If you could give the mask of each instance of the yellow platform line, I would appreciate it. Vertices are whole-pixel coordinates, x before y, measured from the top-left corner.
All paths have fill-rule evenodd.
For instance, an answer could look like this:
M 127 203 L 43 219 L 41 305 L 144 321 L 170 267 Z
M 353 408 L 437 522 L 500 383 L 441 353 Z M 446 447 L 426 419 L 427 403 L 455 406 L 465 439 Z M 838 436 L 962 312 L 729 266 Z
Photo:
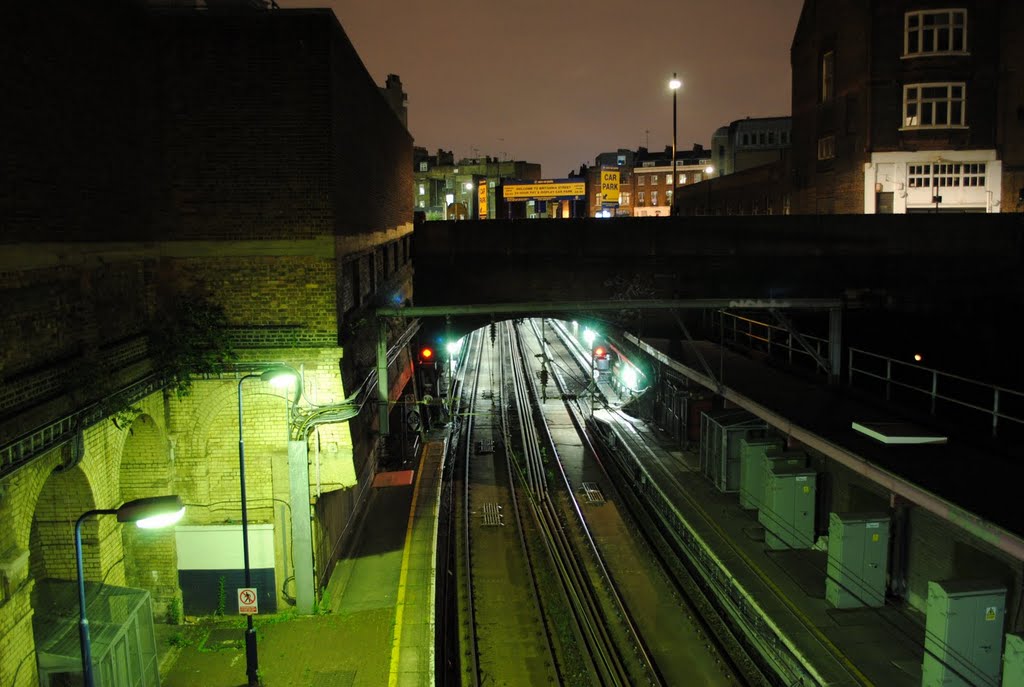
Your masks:
M 751 558 L 734 543 L 732 539 L 725 531 L 705 510 L 694 498 L 686 496 L 691 506 L 697 510 L 706 523 L 723 541 L 727 542 L 730 547 L 762 581 L 806 627 L 816 639 L 828 649 L 835 659 L 865 687 L 874 687 L 874 683 L 860 670 L 852 662 L 812 621 Z
M 401 640 L 408 573 L 408 569 L 413 538 L 413 531 L 420 484 L 429 447 L 429 445 L 424 447 L 414 485 L 414 489 L 410 507 L 397 595 L 396 606 L 396 612 L 389 673 L 389 687 L 396 687 L 398 683 L 401 651 Z

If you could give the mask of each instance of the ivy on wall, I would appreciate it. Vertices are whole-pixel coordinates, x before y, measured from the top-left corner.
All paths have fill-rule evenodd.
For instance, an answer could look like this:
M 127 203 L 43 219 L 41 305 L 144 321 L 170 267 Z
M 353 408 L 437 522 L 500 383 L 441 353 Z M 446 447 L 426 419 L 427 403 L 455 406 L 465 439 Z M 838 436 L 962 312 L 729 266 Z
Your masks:
M 176 298 L 165 313 L 166 317 L 154 326 L 152 344 L 157 363 L 167 371 L 169 382 L 168 388 L 179 398 L 186 396 L 190 393 L 194 376 L 220 370 L 237 359 L 226 328 L 227 319 L 223 307 L 201 297 L 182 295 Z

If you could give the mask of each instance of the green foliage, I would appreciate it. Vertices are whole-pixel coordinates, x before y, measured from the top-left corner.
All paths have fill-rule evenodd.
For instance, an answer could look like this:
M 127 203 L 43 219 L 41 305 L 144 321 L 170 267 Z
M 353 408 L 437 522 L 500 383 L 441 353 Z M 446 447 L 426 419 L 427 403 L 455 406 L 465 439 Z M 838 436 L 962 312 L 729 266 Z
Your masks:
M 130 429 L 133 423 L 144 412 L 141 407 L 133 406 L 129 406 L 112 412 L 112 421 L 118 429 L 125 430 Z
M 167 615 L 167 620 L 168 624 L 179 625 L 183 622 L 184 616 L 181 598 L 175 595 L 168 604 Z
M 193 375 L 218 371 L 237 358 L 226 329 L 226 317 L 223 307 L 199 296 L 178 296 L 154 329 L 153 347 L 155 359 L 163 363 L 170 379 L 169 388 L 173 390 L 179 399 L 190 394 Z
M 330 597 L 327 587 L 322 587 L 319 599 L 316 600 L 314 606 L 314 614 L 319 615 L 327 614 L 331 613 L 330 601 Z
M 176 632 L 168 638 L 168 643 L 174 647 L 183 648 L 189 645 L 189 641 L 183 632 Z
M 214 615 L 221 616 L 225 615 L 226 607 L 226 576 L 220 576 L 218 582 L 218 593 L 217 608 Z

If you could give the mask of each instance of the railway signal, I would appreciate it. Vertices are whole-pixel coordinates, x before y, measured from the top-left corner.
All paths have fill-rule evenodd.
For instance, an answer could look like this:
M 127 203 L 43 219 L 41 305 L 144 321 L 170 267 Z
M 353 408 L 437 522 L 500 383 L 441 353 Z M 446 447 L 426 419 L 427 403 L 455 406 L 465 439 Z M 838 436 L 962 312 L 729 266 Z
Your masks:
M 428 346 L 424 346 L 419 353 L 419 362 L 422 364 L 428 364 L 432 365 L 436 362 L 434 350 Z

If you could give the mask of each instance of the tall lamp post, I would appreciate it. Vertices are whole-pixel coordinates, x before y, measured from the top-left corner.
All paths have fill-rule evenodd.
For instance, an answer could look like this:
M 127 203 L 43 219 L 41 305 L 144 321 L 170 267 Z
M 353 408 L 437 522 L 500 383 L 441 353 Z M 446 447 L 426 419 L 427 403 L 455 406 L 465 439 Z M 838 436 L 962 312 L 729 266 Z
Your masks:
M 672 197 L 670 211 L 670 215 L 674 214 L 674 210 L 676 203 L 676 192 L 678 179 L 676 162 L 677 152 L 677 91 L 682 87 L 682 82 L 677 78 L 677 74 L 673 72 L 673 76 L 669 83 L 669 87 L 672 92 L 672 114 L 673 118 L 672 129 Z
M 473 181 L 464 182 L 464 188 L 466 199 L 466 219 L 472 219 L 471 207 L 472 205 L 472 192 L 474 188 Z
M 178 496 L 162 496 L 138 499 L 130 501 L 115 509 L 96 509 L 87 511 L 78 518 L 74 532 L 80 611 L 80 641 L 84 687 L 94 687 L 90 632 L 87 616 L 81 530 L 84 520 L 90 517 L 100 515 L 116 515 L 118 522 L 135 522 L 139 528 L 157 528 L 169 526 L 177 522 L 184 515 L 185 509 Z
M 281 365 L 276 365 L 259 374 L 248 374 L 240 378 L 237 387 L 238 409 L 240 489 L 243 550 L 244 579 L 246 588 L 252 587 L 248 535 L 247 505 L 245 471 L 243 401 L 242 385 L 248 379 L 257 378 L 274 386 L 287 386 L 296 381 L 299 375 L 292 368 Z M 256 638 L 252 615 L 247 613 L 247 627 L 245 635 L 246 657 L 246 669 L 249 687 L 256 687 L 260 684 L 258 672 L 258 658 Z

